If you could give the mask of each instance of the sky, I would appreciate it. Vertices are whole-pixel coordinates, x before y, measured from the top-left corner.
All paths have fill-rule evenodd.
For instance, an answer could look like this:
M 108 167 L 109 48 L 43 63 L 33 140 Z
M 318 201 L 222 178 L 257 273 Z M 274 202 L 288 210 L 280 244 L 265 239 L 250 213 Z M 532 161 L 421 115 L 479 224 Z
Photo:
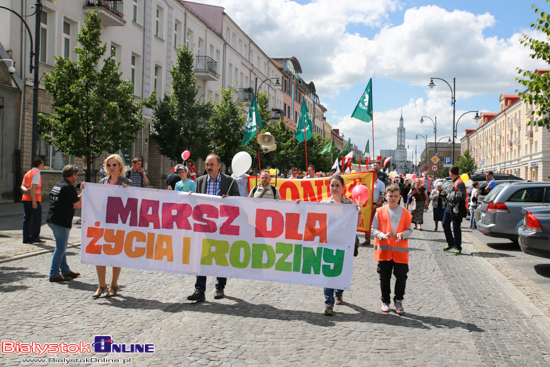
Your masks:
M 456 120 L 466 111 L 499 112 L 499 95 L 525 90 L 516 80 L 518 67 L 531 70 L 549 68 L 547 64 L 529 58 L 530 50 L 520 43 L 523 34 L 540 38 L 529 26 L 537 18 L 529 0 L 340 0 L 195 0 L 202 3 L 222 6 L 228 14 L 269 57 L 294 56 L 300 61 L 304 82 L 314 82 L 321 103 L 329 110 L 324 114 L 328 122 L 362 151 L 369 139 L 371 149 L 374 141 L 375 155 L 382 149 L 395 149 L 397 144 L 397 128 L 402 113 L 406 130 L 406 143 L 410 159 L 414 158 L 415 145 L 419 157 L 425 146 L 426 139 L 415 135 L 423 135 L 430 142 L 434 142 L 434 124 L 428 119 L 420 123 L 421 115 L 437 121 L 437 139 L 443 145 L 452 135 L 451 88 L 442 81 L 434 80 L 436 86 L 432 91 L 427 87 L 431 77 L 444 79 L 452 86 L 455 78 Z M 351 115 L 371 77 L 373 82 L 374 138 L 371 125 L 355 119 Z M 457 127 L 457 142 L 465 135 L 465 130 L 478 128 L 472 112 L 461 117 Z M 550 6 L 544 0 L 538 0 L 539 5 L 548 13 Z

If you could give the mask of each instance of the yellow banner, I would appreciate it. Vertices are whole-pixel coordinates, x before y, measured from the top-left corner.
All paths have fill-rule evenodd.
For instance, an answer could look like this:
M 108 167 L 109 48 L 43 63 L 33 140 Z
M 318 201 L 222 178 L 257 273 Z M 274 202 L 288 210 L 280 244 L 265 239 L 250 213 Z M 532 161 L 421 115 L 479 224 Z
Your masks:
M 311 201 L 318 202 L 330 196 L 329 183 L 330 177 L 315 179 L 299 179 L 295 180 L 283 179 L 278 178 L 276 183 L 273 177 L 270 183 L 277 187 L 283 200 L 289 200 L 294 201 L 300 199 L 304 201 Z M 360 224 L 357 228 L 357 232 L 370 233 L 372 205 L 373 172 L 362 172 L 342 175 L 345 183 L 345 190 L 344 195 L 351 198 L 351 192 L 356 185 L 363 184 L 369 188 L 370 198 L 366 203 L 363 203 L 362 220 Z M 260 177 L 250 176 L 248 180 L 249 193 L 260 181 Z

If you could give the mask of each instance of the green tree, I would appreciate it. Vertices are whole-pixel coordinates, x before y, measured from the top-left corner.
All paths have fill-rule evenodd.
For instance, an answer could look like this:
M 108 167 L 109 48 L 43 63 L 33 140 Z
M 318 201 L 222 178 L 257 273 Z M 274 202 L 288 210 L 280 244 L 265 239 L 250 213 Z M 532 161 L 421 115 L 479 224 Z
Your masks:
M 82 47 L 76 47 L 75 52 L 78 56 L 78 61 L 57 56 L 54 70 L 44 74 L 44 83 L 46 91 L 54 97 L 53 112 L 50 116 L 39 115 L 39 125 L 44 130 L 43 137 L 46 142 L 55 146 L 63 153 L 86 158 L 87 165 L 86 174 L 86 181 L 90 181 L 92 162 L 104 152 L 115 152 L 137 140 L 136 133 L 145 125 L 140 113 L 140 106 L 134 102 L 133 85 L 123 78 L 111 56 L 106 58 L 100 71 L 97 67 L 106 50 L 106 44 L 101 45 L 101 21 L 96 12 L 90 12 L 80 33 L 76 39 Z
M 447 168 L 442 168 L 438 170 L 437 175 L 438 178 L 444 178 L 449 176 L 449 169 Z
M 204 158 L 209 152 L 209 143 L 205 123 L 212 116 L 213 106 L 210 102 L 200 102 L 198 96 L 198 89 L 195 77 L 194 66 L 194 60 L 191 50 L 184 46 L 177 51 L 177 65 L 172 64 L 170 72 L 172 79 L 172 95 L 165 95 L 160 102 L 154 92 L 145 103 L 147 107 L 153 109 L 153 127 L 151 136 L 158 144 L 160 153 L 174 161 L 182 161 L 181 152 L 188 149 L 196 158 Z
M 456 165 L 459 169 L 459 174 L 461 175 L 465 173 L 471 174 L 477 170 L 477 166 L 475 162 L 475 160 L 471 155 L 469 149 L 466 149 L 460 158 Z
M 246 116 L 240 112 L 243 109 L 235 99 L 234 94 L 235 92 L 233 87 L 227 90 L 221 89 L 222 96 L 221 100 L 215 107 L 214 113 L 206 125 L 209 151 L 217 153 L 220 157 L 222 162 L 229 166 L 231 165 L 232 159 L 237 152 L 242 151 L 242 142 L 243 138 L 240 132 L 244 132 L 244 126 L 246 122 Z
M 519 82 L 527 88 L 526 91 L 519 93 L 523 101 L 529 104 L 537 105 L 541 108 L 537 111 L 531 111 L 532 116 L 537 116 L 539 118 L 530 123 L 540 126 L 545 126 L 550 129 L 550 94 L 547 92 L 550 91 L 550 73 L 539 73 L 533 71 L 517 68 L 518 73 L 526 79 L 516 78 Z M 532 51 L 530 58 L 542 60 L 548 64 L 550 59 L 550 44 L 548 41 L 550 38 L 550 18 L 549 14 L 544 12 L 534 3 L 532 7 L 538 16 L 537 22 L 529 24 L 532 29 L 543 33 L 544 37 L 539 39 L 531 37 L 523 33 L 520 43 Z M 550 0 L 546 0 L 547 4 Z

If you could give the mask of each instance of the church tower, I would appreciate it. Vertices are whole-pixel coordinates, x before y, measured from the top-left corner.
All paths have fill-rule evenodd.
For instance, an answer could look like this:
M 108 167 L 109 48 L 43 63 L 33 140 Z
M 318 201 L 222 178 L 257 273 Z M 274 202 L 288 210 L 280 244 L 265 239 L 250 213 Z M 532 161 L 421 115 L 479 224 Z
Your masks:
M 401 110 L 401 116 L 399 122 L 399 126 L 397 130 L 397 146 L 394 155 L 393 164 L 395 164 L 397 173 L 401 174 L 402 173 L 407 173 L 408 170 L 407 153 L 405 142 L 406 138 L 406 130 L 404 126 L 404 121 L 403 116 Z

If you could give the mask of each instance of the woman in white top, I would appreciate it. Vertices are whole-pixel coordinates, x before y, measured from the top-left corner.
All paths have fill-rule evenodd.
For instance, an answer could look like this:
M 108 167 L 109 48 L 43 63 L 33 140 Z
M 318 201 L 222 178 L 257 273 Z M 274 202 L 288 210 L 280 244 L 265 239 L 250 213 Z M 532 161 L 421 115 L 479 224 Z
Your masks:
M 470 229 L 474 229 L 477 228 L 475 217 L 474 213 L 477 208 L 478 204 L 478 198 L 480 190 L 479 189 L 479 183 L 477 182 L 473 182 L 472 187 L 473 187 L 472 191 L 470 195 L 469 205 L 470 215 Z

